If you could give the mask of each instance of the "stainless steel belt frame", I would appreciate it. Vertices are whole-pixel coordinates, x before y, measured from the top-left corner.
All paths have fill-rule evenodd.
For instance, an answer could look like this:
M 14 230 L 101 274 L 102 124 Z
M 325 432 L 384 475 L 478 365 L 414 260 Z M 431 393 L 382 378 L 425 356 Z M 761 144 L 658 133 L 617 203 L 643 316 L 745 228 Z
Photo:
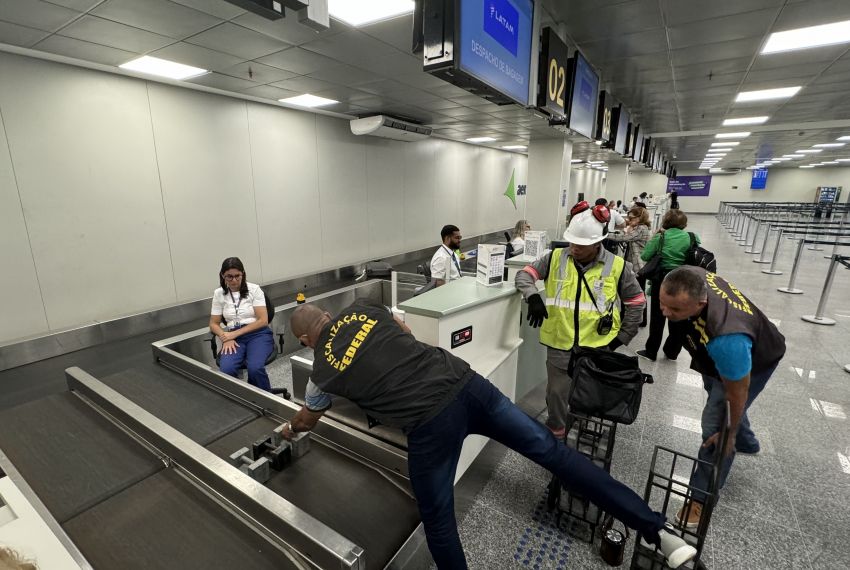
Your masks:
M 348 570 L 365 570 L 365 550 L 360 547 L 209 451 L 81 369 L 75 367 L 65 370 L 69 388 L 104 412 L 105 416 L 149 448 L 154 448 L 167 464 L 178 471 L 262 534 L 273 543 L 302 557 L 302 561 L 321 568 L 336 568 Z

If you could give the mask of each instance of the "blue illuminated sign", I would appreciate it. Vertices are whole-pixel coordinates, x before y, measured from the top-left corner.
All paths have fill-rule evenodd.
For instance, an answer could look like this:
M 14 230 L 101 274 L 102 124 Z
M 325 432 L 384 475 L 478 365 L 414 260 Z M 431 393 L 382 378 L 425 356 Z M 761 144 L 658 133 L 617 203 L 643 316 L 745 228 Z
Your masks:
M 761 170 L 754 170 L 751 181 L 750 189 L 765 189 L 768 175 L 768 170 L 763 169 Z
M 519 12 L 506 0 L 490 0 L 485 4 L 484 23 L 484 31 L 486 32 L 497 41 L 506 49 L 516 56 L 518 47 L 518 38 L 517 34 L 519 23 Z
M 532 36 L 533 0 L 463 0 L 460 4 L 460 36 L 458 56 L 458 65 L 461 70 L 523 105 L 528 104 Z
M 598 77 L 589 64 L 581 54 L 577 52 L 574 78 L 569 120 L 569 128 L 591 139 L 596 115 L 598 98 Z

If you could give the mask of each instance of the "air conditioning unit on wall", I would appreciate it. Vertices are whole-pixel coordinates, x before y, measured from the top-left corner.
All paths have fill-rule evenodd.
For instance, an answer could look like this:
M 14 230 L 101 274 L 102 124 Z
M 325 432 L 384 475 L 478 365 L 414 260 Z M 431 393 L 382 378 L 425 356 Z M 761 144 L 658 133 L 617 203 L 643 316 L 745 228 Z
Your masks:
M 375 116 L 350 120 L 350 127 L 353 134 L 358 136 L 365 135 L 408 142 L 420 140 L 430 137 L 433 129 L 384 115 Z

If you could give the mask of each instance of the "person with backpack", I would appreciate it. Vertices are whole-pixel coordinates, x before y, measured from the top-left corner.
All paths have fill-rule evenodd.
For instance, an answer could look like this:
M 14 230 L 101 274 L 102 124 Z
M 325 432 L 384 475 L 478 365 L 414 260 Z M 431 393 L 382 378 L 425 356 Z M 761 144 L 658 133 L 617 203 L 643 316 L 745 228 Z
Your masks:
M 248 282 L 244 266 L 238 257 L 230 257 L 223 261 L 219 274 L 220 287 L 216 288 L 213 295 L 209 328 L 222 342 L 219 367 L 222 372 L 234 377 L 238 376 L 239 369 L 243 367 L 247 369 L 249 383 L 263 390 L 272 391 L 265 364 L 270 354 L 275 350 L 273 334 L 269 326 L 269 313 L 265 296 L 259 285 Z
M 694 247 L 701 243 L 697 235 L 686 231 L 687 215 L 679 209 L 671 209 L 662 218 L 661 229 L 646 245 L 640 258 L 650 266 L 649 262 L 656 256 L 660 257 L 655 274 L 638 276 L 646 278 L 650 284 L 649 336 L 643 350 L 636 351 L 637 355 L 648 360 L 655 361 L 662 344 L 666 319 L 661 310 L 658 291 L 665 274 L 687 263 L 689 255 Z M 664 355 L 670 360 L 676 360 L 682 348 L 683 336 L 680 325 L 671 321 L 668 325 L 668 336 L 663 348 Z

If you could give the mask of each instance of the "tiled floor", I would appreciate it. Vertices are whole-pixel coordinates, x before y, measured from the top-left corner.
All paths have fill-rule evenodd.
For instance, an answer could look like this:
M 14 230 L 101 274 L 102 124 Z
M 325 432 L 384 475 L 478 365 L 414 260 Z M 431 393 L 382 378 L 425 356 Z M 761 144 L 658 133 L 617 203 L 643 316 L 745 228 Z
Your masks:
M 801 321 L 800 315 L 815 313 L 827 269 L 826 252 L 805 251 L 795 287 L 805 290 L 803 295 L 782 294 L 775 289 L 786 286 L 795 247 L 790 241 L 783 245 L 777 267 L 786 273 L 778 277 L 761 273 L 765 266 L 755 263 L 712 216 L 692 216 L 690 229 L 701 234 L 704 246 L 717 254 L 720 275 L 732 282 L 776 322 L 787 340 L 787 355 L 750 412 L 752 424 L 763 445 L 758 456 L 738 456 L 712 520 L 704 558 L 708 568 L 753 570 L 850 569 L 850 408 L 850 375 L 842 368 L 850 362 L 850 272 L 839 268 L 826 313 L 839 322 L 834 326 L 820 326 Z M 549 473 L 509 450 L 461 517 L 459 526 L 470 568 L 520 568 L 573 569 L 608 568 L 597 556 L 598 548 L 572 538 L 556 527 L 544 506 Z M 618 431 L 611 473 L 642 495 L 654 446 L 665 445 L 694 455 L 700 442 L 699 419 L 705 396 L 698 378 L 688 369 L 689 359 L 685 353 L 676 361 L 641 362 L 655 378 L 655 384 L 646 387 L 639 421 Z M 642 348 L 647 329 L 642 329 L 630 349 Z

